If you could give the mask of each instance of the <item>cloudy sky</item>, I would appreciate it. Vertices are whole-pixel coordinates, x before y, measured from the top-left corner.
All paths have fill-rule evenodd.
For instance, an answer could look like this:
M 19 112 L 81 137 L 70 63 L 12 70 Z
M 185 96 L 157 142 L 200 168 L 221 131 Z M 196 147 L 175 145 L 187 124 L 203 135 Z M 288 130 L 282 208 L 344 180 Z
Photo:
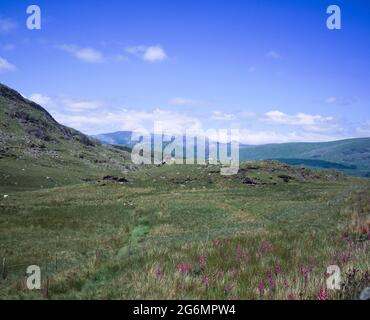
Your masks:
M 333 1 L 259 0 L 239 1 L 145 0 L 46 1 L 0 0 L 0 82 L 7 84 L 44 107 L 60 122 L 89 134 L 112 132 L 120 130 L 151 130 L 154 121 L 161 121 L 169 131 L 239 128 L 241 135 L 241 141 L 250 144 L 297 141 L 321 141 L 370 136 L 370 2 L 366 0 L 334 1 L 342 10 L 342 30 L 329 30 L 326 26 L 326 9 Z M 42 15 L 42 30 L 28 30 L 26 26 L 26 7 L 31 4 L 39 4 Z

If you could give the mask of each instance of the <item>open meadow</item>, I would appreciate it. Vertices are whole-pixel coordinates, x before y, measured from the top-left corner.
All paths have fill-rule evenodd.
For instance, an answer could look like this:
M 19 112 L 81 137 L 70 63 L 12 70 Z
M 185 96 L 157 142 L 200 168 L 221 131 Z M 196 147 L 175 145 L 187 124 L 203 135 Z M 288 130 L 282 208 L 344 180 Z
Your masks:
M 148 166 L 128 173 L 119 181 L 113 176 L 44 189 L 29 185 L 29 191 L 15 189 L 8 193 L 8 197 L 0 199 L 0 257 L 6 258 L 0 286 L 0 298 L 33 299 L 318 299 L 356 299 L 362 288 L 369 285 L 370 249 L 368 240 L 370 191 L 367 179 L 348 177 L 333 171 L 315 171 L 284 165 L 275 161 L 243 162 L 237 176 L 222 177 L 217 166 L 176 165 Z M 27 290 L 25 272 L 28 265 L 39 265 L 42 271 L 42 291 Z M 342 289 L 334 292 L 326 289 L 327 267 L 334 264 L 341 268 Z

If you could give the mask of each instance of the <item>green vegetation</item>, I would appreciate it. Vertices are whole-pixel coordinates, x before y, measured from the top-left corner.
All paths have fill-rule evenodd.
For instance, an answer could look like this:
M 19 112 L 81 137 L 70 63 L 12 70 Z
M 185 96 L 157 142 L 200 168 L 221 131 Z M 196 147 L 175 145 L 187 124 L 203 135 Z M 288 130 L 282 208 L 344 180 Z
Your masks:
M 358 138 L 320 143 L 294 143 L 270 144 L 255 146 L 240 145 L 240 160 L 278 160 L 288 164 L 304 166 L 310 168 L 332 169 L 340 171 L 350 175 L 370 177 L 370 138 Z M 123 131 L 98 135 L 94 137 L 103 143 L 119 145 L 126 147 L 131 147 L 131 138 L 132 132 Z
M 369 222 L 369 190 L 367 181 L 356 178 L 349 178 L 333 173 L 294 169 L 276 162 L 246 162 L 237 176 L 221 177 L 218 167 L 180 166 L 145 167 L 126 175 L 128 182 L 97 181 L 42 190 L 10 192 L 8 198 L 1 199 L 0 234 L 0 256 L 8 258 L 8 277 L 1 282 L 0 298 L 46 298 L 45 291 L 33 292 L 26 289 L 24 276 L 26 265 L 35 264 L 40 266 L 49 281 L 47 299 L 75 299 L 196 298 L 225 299 L 317 298 L 321 289 L 325 288 L 325 270 L 334 261 L 345 272 L 356 268 L 360 283 L 340 293 L 347 298 L 355 298 L 361 288 L 369 284 L 366 274 L 369 269 L 369 242 L 363 236 Z M 327 292 L 328 298 L 337 298 L 333 293 Z
M 133 167 L 128 161 L 130 157 L 129 152 L 115 147 L 102 145 L 98 142 L 75 130 L 61 125 L 54 120 L 42 107 L 24 98 L 14 90 L 0 84 L 0 191 L 39 189 L 81 182 L 81 179 L 93 179 L 108 173 L 117 173 L 133 169 Z
M 130 164 L 127 149 L 104 146 L 76 131 L 59 125 L 40 107 L 29 102 L 10 89 L 0 85 L 0 258 L 3 263 L 0 272 L 0 299 L 183 299 L 330 299 L 357 298 L 360 290 L 370 285 L 369 268 L 370 187 L 368 179 L 349 177 L 335 171 L 317 171 L 285 165 L 277 161 L 257 161 L 243 162 L 236 176 L 220 176 L 220 166 L 174 165 L 148 166 L 136 167 Z M 325 290 L 326 268 L 333 263 L 341 267 L 343 280 L 342 290 L 335 292 Z M 39 265 L 42 272 L 42 291 L 27 290 L 25 272 L 28 265 Z
M 289 164 L 302 165 L 309 167 L 327 168 L 339 170 L 347 174 L 361 176 L 370 177 L 370 138 L 359 138 L 357 139 L 352 139 L 320 143 L 297 143 L 271 144 L 256 146 L 249 146 L 245 147 L 240 150 L 240 160 L 246 160 L 279 159 Z

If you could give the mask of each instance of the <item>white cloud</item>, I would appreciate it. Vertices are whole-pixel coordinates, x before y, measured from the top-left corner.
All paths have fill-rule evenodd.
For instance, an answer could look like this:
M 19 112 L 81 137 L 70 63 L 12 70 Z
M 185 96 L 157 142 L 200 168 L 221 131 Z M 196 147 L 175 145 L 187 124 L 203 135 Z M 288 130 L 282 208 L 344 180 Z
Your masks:
M 192 106 L 198 106 L 204 103 L 200 102 L 202 101 L 191 99 L 179 97 L 176 97 L 168 101 L 168 104 L 176 106 L 187 106 L 185 105 Z
M 159 122 L 163 124 L 163 128 L 170 133 L 180 133 L 185 132 L 185 129 L 198 130 L 202 128 L 201 122 L 196 118 L 188 114 L 161 109 L 154 109 L 149 111 L 123 108 L 117 109 L 109 108 L 108 104 L 102 101 L 61 97 L 52 97 L 38 93 L 35 93 L 28 96 L 28 98 L 46 108 L 54 116 L 56 120 L 65 125 L 72 127 L 88 134 L 92 134 L 124 130 L 131 131 L 151 131 L 155 122 Z
M 280 111 L 271 111 L 264 114 L 264 116 L 260 120 L 263 122 L 270 124 L 290 126 L 296 126 L 308 132 L 315 133 L 313 132 L 320 133 L 328 132 L 335 133 L 340 133 L 343 129 L 339 125 L 339 124 L 333 117 L 327 116 L 317 115 L 313 115 L 302 113 L 298 113 L 294 115 L 289 115 L 284 113 Z
M 11 64 L 10 62 L 5 59 L 1 57 L 0 58 L 0 73 L 15 71 L 16 69 L 15 65 Z
M 289 115 L 284 113 L 280 111 L 274 110 L 276 111 L 271 111 L 264 114 L 264 116 L 261 120 L 266 123 L 296 126 L 302 126 L 305 130 L 316 131 L 327 131 L 332 129 L 336 126 L 334 122 L 334 117 L 326 117 L 319 115 L 312 115 L 303 113 L 299 113 L 295 115 Z
M 51 112 L 56 120 L 66 125 L 77 129 L 88 134 L 104 133 L 118 131 L 152 132 L 154 123 L 163 123 L 163 129 L 168 133 L 177 134 L 181 134 L 185 132 L 193 132 L 195 135 L 200 134 L 211 128 L 204 126 L 203 122 L 199 119 L 187 114 L 160 109 L 156 109 L 148 111 L 144 111 L 132 109 L 119 109 L 121 110 L 109 111 L 105 110 L 93 112 L 86 114 L 70 114 L 59 112 Z M 322 132 L 291 131 L 286 132 L 270 130 L 261 130 L 239 129 L 239 142 L 246 144 L 283 143 L 288 142 L 304 142 L 327 141 L 335 140 L 343 138 L 342 136 L 330 133 Z
M 79 113 L 87 111 L 95 110 L 100 108 L 104 108 L 105 106 L 104 102 L 96 100 L 79 99 L 62 97 L 52 97 L 38 93 L 33 93 L 27 98 L 30 100 L 46 108 L 51 109 L 59 110 L 65 112 Z
M 180 112 L 162 109 L 143 110 L 124 108 L 111 108 L 107 102 L 96 100 L 80 99 L 65 97 L 52 97 L 38 93 L 29 96 L 29 98 L 47 108 L 57 121 L 63 124 L 74 128 L 88 134 L 92 134 L 122 131 L 152 132 L 154 123 L 162 123 L 163 128 L 167 133 L 178 134 L 191 131 L 195 134 L 199 134 L 211 128 L 219 128 L 230 129 L 236 127 L 240 128 L 240 142 L 246 144 L 282 143 L 287 142 L 304 142 L 327 141 L 357 136 L 368 136 L 370 132 L 370 125 L 369 121 L 358 127 L 356 131 L 348 131 L 338 128 L 332 117 L 324 117 L 320 115 L 312 115 L 301 113 L 291 115 L 278 111 L 267 112 L 260 120 L 269 127 L 259 126 L 258 122 L 253 123 L 254 130 L 249 127 L 240 127 L 237 122 L 243 118 L 252 118 L 257 116 L 252 112 L 241 112 L 229 113 L 221 111 L 214 111 L 209 118 L 198 118 L 185 111 Z M 271 124 L 284 125 L 284 127 L 272 127 Z
M 143 56 L 143 58 L 144 60 L 152 62 L 157 61 L 161 61 L 167 59 L 167 55 L 164 50 L 160 47 L 159 46 L 156 46 L 147 48 Z
M 0 34 L 3 34 L 8 33 L 17 28 L 17 24 L 14 20 L 7 18 L 0 18 Z
M 93 63 L 99 63 L 103 61 L 103 57 L 101 53 L 98 51 L 94 49 L 90 48 L 83 48 L 78 50 L 77 50 L 75 54 L 77 58 L 83 61 Z
M 236 115 L 231 113 L 226 113 L 219 111 L 214 111 L 212 114 L 212 119 L 217 120 L 227 121 L 231 121 L 236 119 Z
M 81 48 L 77 46 L 73 45 L 67 45 L 63 44 L 65 45 L 60 45 L 56 47 L 61 50 L 69 53 L 73 55 L 73 56 L 81 61 L 89 63 L 102 63 L 104 60 L 104 55 L 99 51 L 95 49 L 86 47 L 87 48 Z
M 275 59 L 279 59 L 281 58 L 280 54 L 273 50 L 269 51 L 268 54 L 267 52 L 265 56 L 268 58 Z
M 220 111 L 213 111 L 211 118 L 214 120 L 229 121 L 240 120 L 244 118 L 245 119 L 249 119 L 254 117 L 255 115 L 255 113 L 246 111 L 245 112 L 227 113 Z
M 123 130 L 128 131 L 145 132 L 152 131 L 154 123 L 162 123 L 166 132 L 178 134 L 185 132 L 185 130 L 192 130 L 196 132 L 202 128 L 202 124 L 197 118 L 181 113 L 160 109 L 156 109 L 149 111 L 143 111 L 132 109 L 119 109 L 121 110 L 109 111 L 105 110 L 97 112 L 91 112 L 87 115 L 74 115 L 58 112 L 54 112 L 52 113 L 56 120 L 60 122 L 89 134 L 103 133 Z
M 32 101 L 36 103 L 45 108 L 51 108 L 55 106 L 55 103 L 51 97 L 38 93 L 34 93 L 29 96 L 30 97 L 25 97 Z
M 104 103 L 100 101 L 94 100 L 82 100 L 65 98 L 60 101 L 65 109 L 72 112 L 81 112 L 89 110 L 93 110 L 104 107 Z
M 158 45 L 152 46 L 147 46 L 141 45 L 139 46 L 135 46 L 126 48 L 126 52 L 132 54 L 139 56 L 139 57 L 145 61 L 150 62 L 154 62 L 163 61 L 167 59 L 168 57 L 165 51 L 162 47 Z

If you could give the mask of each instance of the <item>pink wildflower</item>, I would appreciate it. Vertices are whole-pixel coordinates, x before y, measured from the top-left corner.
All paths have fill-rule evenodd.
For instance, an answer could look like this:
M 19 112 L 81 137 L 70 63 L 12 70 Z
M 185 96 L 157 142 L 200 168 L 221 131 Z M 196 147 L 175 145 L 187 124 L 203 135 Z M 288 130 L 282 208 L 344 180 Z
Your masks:
M 225 286 L 225 293 L 229 293 L 230 292 L 234 289 L 234 285 L 232 284 Z
M 301 272 L 304 278 L 305 284 L 307 284 L 308 279 L 311 272 L 312 272 L 312 268 L 307 266 L 302 266 L 301 268 Z
M 319 292 L 318 299 L 319 300 L 327 300 L 327 293 L 326 289 L 322 289 L 322 287 Z
M 212 241 L 215 246 L 217 246 L 221 244 L 221 241 L 216 239 Z
M 261 246 L 262 251 L 266 251 L 264 252 L 268 253 L 272 251 L 272 244 L 267 242 L 266 240 L 263 240 Z
M 192 267 L 192 265 L 190 264 L 185 263 L 187 264 L 178 263 L 176 267 L 180 273 L 189 273 L 191 271 Z
M 207 288 L 208 288 L 209 284 L 209 277 L 206 275 L 204 278 L 204 283 Z
M 262 281 L 261 280 L 258 286 L 258 290 L 261 297 L 264 293 L 264 285 Z
M 204 256 L 200 256 L 199 261 L 199 262 L 201 269 L 204 269 L 206 265 L 206 257 Z
M 275 287 L 275 282 L 272 276 L 272 273 L 270 272 L 268 272 L 268 281 L 270 289 L 273 290 Z
M 276 275 L 280 274 L 282 270 L 280 264 L 277 264 L 275 267 L 275 275 Z
M 269 243 L 265 240 L 263 240 L 260 247 L 257 252 L 256 256 L 259 257 L 261 257 L 263 252 L 268 253 L 270 253 L 272 251 L 273 247 L 271 243 Z
M 160 280 L 162 276 L 162 273 L 159 267 L 158 267 L 155 272 L 155 275 L 156 279 Z
M 288 298 L 288 300 L 295 300 L 295 298 L 293 294 L 294 293 L 289 293 Z

